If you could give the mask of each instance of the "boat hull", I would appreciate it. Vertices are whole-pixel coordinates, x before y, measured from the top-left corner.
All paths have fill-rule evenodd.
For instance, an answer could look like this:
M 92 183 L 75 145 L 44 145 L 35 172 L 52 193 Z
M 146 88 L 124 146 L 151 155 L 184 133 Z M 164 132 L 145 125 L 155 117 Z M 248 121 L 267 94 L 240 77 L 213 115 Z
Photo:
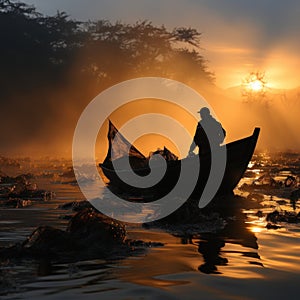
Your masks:
M 182 162 L 192 166 L 198 158 L 198 156 L 193 157 L 188 157 L 182 160 L 174 161 L 169 162 L 164 176 L 161 181 L 152 187 L 148 188 L 137 188 L 124 183 L 119 177 L 113 167 L 112 163 L 100 164 L 103 173 L 109 181 L 108 187 L 116 193 L 129 196 L 147 198 L 147 196 L 152 196 L 148 199 L 154 200 L 168 193 L 173 189 L 177 182 L 180 174 Z M 221 195 L 231 193 L 242 177 L 251 159 L 256 146 L 260 130 L 260 129 L 256 127 L 252 135 L 228 144 L 226 145 L 227 157 L 225 172 L 220 186 L 216 194 Z M 201 162 L 201 167 L 197 182 L 193 192 L 191 195 L 192 198 L 199 198 L 204 190 L 210 171 L 210 158 L 208 155 L 200 158 Z M 144 176 L 149 174 L 151 168 L 147 167 L 134 170 L 137 175 Z M 126 177 L 127 170 L 122 170 L 122 172 Z

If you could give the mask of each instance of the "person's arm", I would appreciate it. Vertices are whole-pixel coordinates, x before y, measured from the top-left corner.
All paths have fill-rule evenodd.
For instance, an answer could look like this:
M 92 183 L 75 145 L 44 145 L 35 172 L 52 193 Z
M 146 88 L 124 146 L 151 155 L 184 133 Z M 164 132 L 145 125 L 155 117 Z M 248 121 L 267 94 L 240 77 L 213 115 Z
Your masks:
M 188 154 L 189 156 L 194 154 L 193 152 L 197 146 L 196 142 L 195 141 L 199 140 L 199 129 L 202 128 L 199 123 L 198 123 L 194 136 L 193 140 L 190 146 L 189 152 Z
M 189 153 L 189 155 L 193 154 L 193 152 L 196 147 L 196 146 L 194 139 L 190 147 L 188 155 Z

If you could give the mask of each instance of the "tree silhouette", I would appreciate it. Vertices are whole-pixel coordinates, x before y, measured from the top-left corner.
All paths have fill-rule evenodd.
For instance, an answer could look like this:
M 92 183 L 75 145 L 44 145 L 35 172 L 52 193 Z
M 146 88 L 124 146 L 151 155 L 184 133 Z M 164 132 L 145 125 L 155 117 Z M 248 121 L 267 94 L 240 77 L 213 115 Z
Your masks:
M 245 102 L 260 101 L 262 101 L 266 99 L 267 93 L 267 89 L 266 85 L 267 83 L 266 79 L 265 72 L 259 71 L 251 71 L 244 79 L 242 85 L 242 98 L 243 96 Z
M 81 111 L 86 104 L 95 96 L 104 89 L 121 81 L 142 76 L 161 76 L 181 81 L 197 89 L 201 85 L 212 85 L 214 81 L 214 75 L 208 71 L 205 58 L 201 55 L 201 35 L 196 29 L 182 27 L 169 30 L 163 26 L 156 26 L 148 21 L 142 21 L 132 24 L 127 24 L 120 22 L 112 23 L 106 20 L 81 22 L 71 19 L 65 12 L 58 12 L 53 16 L 46 16 L 38 12 L 35 7 L 18 1 L 10 0 L 0 0 L 0 38 L 1 42 L 0 53 L 0 78 L 2 86 L 0 93 L 0 101 L 1 105 L 0 116 L 2 122 L 11 124 L 14 134 L 2 126 L 0 130 L 0 139 L 8 144 L 15 140 L 28 140 L 28 136 L 43 133 L 42 126 L 52 126 L 53 118 L 57 118 L 60 107 L 72 107 L 72 116 L 77 117 L 76 110 Z M 11 116 L 14 116 L 14 123 L 11 122 Z
M 0 0 L 0 26 L 8 30 L 1 30 L 0 37 L 2 46 L 0 51 L 1 63 L 2 67 L 0 73 L 1 79 L 7 89 L 15 91 L 15 81 L 28 89 L 34 86 L 48 83 L 52 84 L 61 82 L 71 71 L 80 73 L 82 77 L 92 80 L 98 85 L 100 81 L 103 87 L 122 80 L 138 76 L 165 76 L 185 81 L 187 80 L 187 74 L 192 74 L 188 81 L 204 81 L 208 83 L 213 83 L 213 74 L 207 71 L 206 61 L 200 54 L 200 33 L 191 28 L 179 28 L 169 31 L 163 26 L 158 27 L 147 21 L 138 22 L 131 25 L 118 22 L 113 24 L 106 20 L 102 20 L 95 22 L 80 22 L 70 19 L 66 13 L 60 11 L 54 16 L 44 16 L 37 12 L 35 8 L 24 3 L 10 0 Z

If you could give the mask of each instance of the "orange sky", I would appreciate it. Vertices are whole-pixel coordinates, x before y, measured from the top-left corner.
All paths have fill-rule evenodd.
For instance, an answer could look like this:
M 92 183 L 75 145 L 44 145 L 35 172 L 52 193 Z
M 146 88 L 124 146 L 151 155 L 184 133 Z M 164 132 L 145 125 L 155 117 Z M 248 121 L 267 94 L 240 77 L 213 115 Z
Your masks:
M 65 11 L 72 17 L 82 20 L 108 19 L 113 22 L 120 20 L 126 22 L 133 23 L 139 20 L 148 20 L 157 25 L 164 25 L 169 28 L 184 26 L 196 28 L 202 35 L 203 56 L 209 60 L 208 66 L 211 71 L 215 72 L 217 86 L 224 88 L 239 85 L 244 77 L 251 71 L 262 71 L 266 73 L 266 78 L 271 88 L 288 89 L 300 87 L 300 61 L 299 57 L 300 41 L 299 37 L 300 21 L 300 2 L 292 0 L 263 0 L 244 1 L 232 0 L 221 1 L 199 0 L 121 0 L 87 0 L 83 2 L 79 0 L 24 0 L 30 4 L 34 4 L 40 12 L 47 14 L 55 14 L 57 10 Z
M 237 48 L 220 44 L 207 43 L 206 50 L 206 56 L 210 61 L 209 65 L 216 75 L 216 83 L 219 87 L 226 88 L 241 84 L 242 80 L 252 71 L 258 71 L 265 72 L 268 87 L 278 89 L 292 89 L 300 86 L 300 78 L 299 74 L 300 66 L 300 58 L 295 54 L 290 54 L 284 49 L 273 49 L 263 58 L 255 58 L 255 49 L 247 48 Z
M 204 58 L 208 60 L 208 70 L 215 73 L 217 88 L 212 93 L 203 94 L 207 101 L 211 104 L 228 133 L 226 140 L 228 142 L 252 133 L 255 126 L 262 127 L 262 133 L 257 147 L 279 150 L 286 149 L 300 149 L 299 129 L 300 101 L 300 89 L 291 91 L 287 90 L 300 87 L 300 61 L 299 57 L 300 41 L 299 37 L 300 21 L 300 1 L 288 0 L 256 0 L 250 1 L 230 0 L 222 1 L 200 0 L 89 0 L 84 1 L 78 0 L 22 0 L 29 4 L 34 4 L 39 12 L 49 15 L 55 14 L 57 10 L 64 11 L 72 18 L 85 21 L 87 20 L 106 19 L 114 22 L 119 20 L 131 24 L 141 20 L 150 20 L 155 26 L 164 25 L 169 29 L 182 26 L 196 28 L 202 35 L 200 51 Z M 257 103 L 243 103 L 240 91 L 236 89 L 224 90 L 219 88 L 228 88 L 234 86 L 239 86 L 249 73 L 257 71 L 264 72 L 268 87 L 281 91 L 272 90 L 268 101 Z M 29 140 L 28 148 L 37 150 L 37 143 L 43 151 L 47 150 L 52 152 L 53 148 L 70 152 L 71 137 L 73 128 L 70 124 L 76 124 L 73 115 L 68 117 L 68 112 L 61 117 L 55 114 L 55 119 L 61 130 L 59 136 L 54 129 L 55 136 L 64 142 L 58 148 L 55 142 L 50 149 L 47 134 L 41 133 L 46 137 L 38 142 Z M 164 143 L 146 146 L 143 141 L 138 141 L 147 155 L 149 150 L 158 147 L 162 147 Z M 184 124 L 192 132 L 196 125 L 196 120 Z M 113 120 L 122 125 L 121 117 L 116 113 Z M 169 110 L 170 116 L 181 115 L 176 111 Z M 24 147 L 17 150 L 23 153 Z M 198 87 L 202 94 L 202 86 Z M 186 151 L 189 145 L 185 143 Z M 161 113 L 164 107 L 160 106 Z M 53 129 L 48 132 L 53 133 Z

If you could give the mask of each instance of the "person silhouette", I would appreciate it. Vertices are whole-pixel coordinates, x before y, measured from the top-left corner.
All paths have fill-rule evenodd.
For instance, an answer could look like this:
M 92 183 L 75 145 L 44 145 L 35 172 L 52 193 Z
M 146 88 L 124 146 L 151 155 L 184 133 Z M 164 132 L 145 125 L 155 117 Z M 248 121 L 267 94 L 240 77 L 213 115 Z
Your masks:
M 201 119 L 198 123 L 194 137 L 191 145 L 189 151 L 189 155 L 192 155 L 195 148 L 198 147 L 199 149 L 199 157 L 205 154 L 209 154 L 215 147 L 219 147 L 223 142 L 226 135 L 226 131 L 222 126 L 216 119 L 211 116 L 210 111 L 207 107 L 203 107 L 198 113 L 200 113 Z

